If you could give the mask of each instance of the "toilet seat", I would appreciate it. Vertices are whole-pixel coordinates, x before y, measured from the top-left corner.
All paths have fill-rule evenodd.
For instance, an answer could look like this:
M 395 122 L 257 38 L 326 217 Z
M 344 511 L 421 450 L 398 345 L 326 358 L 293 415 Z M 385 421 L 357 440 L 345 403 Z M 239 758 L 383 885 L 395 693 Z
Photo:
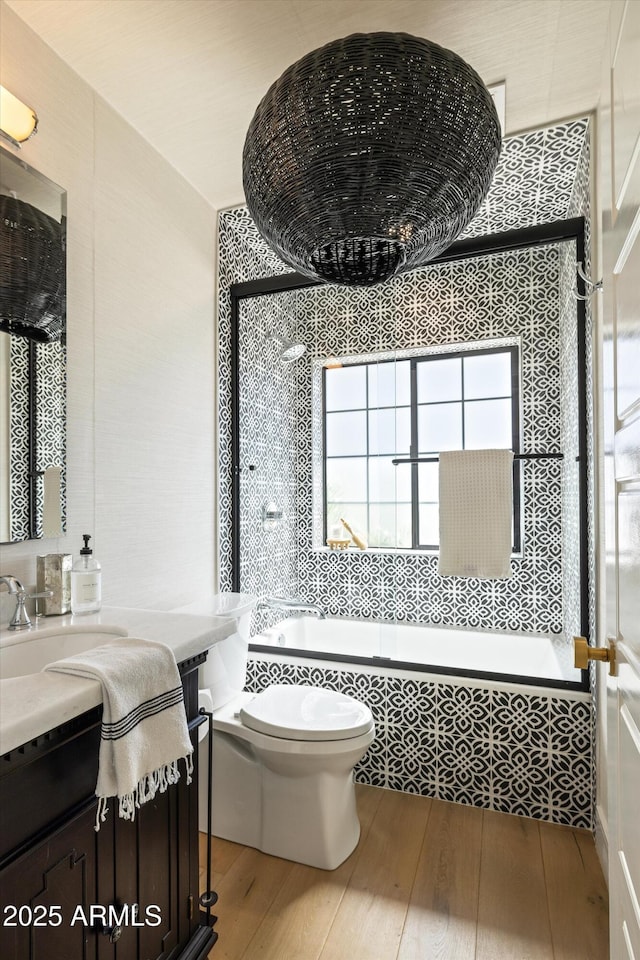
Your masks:
M 283 739 L 303 741 L 327 741 L 352 739 L 368 732 L 373 726 L 371 711 L 366 705 L 347 695 L 319 687 L 283 684 L 275 684 L 258 694 L 240 709 L 240 719 L 247 728 L 266 735 Z

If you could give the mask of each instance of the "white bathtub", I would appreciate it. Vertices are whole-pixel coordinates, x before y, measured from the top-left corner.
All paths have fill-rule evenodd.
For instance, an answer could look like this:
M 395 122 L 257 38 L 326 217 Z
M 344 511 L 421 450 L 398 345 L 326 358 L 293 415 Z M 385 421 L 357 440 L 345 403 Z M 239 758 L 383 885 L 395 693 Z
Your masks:
M 449 671 L 467 676 L 482 676 L 486 674 L 548 680 L 552 683 L 581 683 L 581 673 L 573 667 L 571 648 L 563 636 L 491 632 L 430 625 L 367 621 L 344 618 L 329 618 L 322 620 L 308 616 L 293 616 L 250 638 L 256 652 L 265 647 L 278 648 L 282 653 L 293 650 L 313 655 L 344 660 L 386 662 L 397 667 L 405 663 L 442 673 Z

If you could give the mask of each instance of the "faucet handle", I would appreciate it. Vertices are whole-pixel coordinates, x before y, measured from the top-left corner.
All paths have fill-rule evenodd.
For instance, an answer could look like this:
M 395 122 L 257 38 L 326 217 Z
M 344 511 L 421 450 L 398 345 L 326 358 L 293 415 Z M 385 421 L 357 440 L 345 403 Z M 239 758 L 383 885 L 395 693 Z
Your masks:
M 16 599 L 16 608 L 12 619 L 9 625 L 10 630 L 26 629 L 32 626 L 31 620 L 25 606 L 26 600 L 53 596 L 53 591 L 49 590 L 32 594 L 27 594 L 26 590 L 21 586 L 20 590 L 15 591 Z

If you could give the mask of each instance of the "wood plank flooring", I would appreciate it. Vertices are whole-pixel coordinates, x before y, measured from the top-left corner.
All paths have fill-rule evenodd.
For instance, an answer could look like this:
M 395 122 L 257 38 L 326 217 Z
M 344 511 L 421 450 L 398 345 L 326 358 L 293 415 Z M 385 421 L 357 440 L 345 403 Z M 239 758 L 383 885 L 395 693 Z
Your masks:
M 218 939 L 209 960 L 608 960 L 608 895 L 591 835 L 584 831 L 357 784 L 361 837 L 356 851 L 335 871 L 327 872 L 266 855 L 252 849 L 214 838 L 212 853 L 213 886 L 220 898 L 216 906 Z M 200 834 L 202 891 L 206 880 L 206 837 Z

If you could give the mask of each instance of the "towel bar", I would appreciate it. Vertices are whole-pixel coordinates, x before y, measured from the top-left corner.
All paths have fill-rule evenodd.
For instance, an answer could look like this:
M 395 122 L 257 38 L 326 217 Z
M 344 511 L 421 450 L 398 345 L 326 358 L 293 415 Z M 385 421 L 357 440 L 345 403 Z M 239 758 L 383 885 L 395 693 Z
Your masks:
M 514 460 L 541 459 L 563 459 L 565 454 L 558 452 L 550 452 L 546 453 L 530 453 L 514 454 Z M 439 456 L 431 457 L 396 458 L 391 461 L 393 465 L 421 463 L 434 463 L 439 462 Z

